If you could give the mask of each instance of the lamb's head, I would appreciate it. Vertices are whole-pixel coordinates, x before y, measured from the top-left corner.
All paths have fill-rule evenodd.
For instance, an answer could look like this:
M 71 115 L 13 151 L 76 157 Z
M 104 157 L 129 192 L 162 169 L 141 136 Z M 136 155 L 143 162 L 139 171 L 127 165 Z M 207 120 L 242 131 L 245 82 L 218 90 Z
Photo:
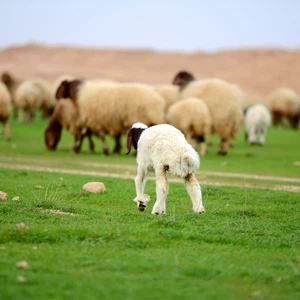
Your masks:
M 58 100 L 64 98 L 70 98 L 72 101 L 76 102 L 77 98 L 77 93 L 79 88 L 83 81 L 79 79 L 75 79 L 77 80 L 72 80 L 70 81 L 66 80 L 62 81 L 56 91 L 55 98 Z
M 172 82 L 173 85 L 178 85 L 181 90 L 190 82 L 195 80 L 195 77 L 190 73 L 186 71 L 181 71 L 177 73 Z
M 126 155 L 128 155 L 129 154 L 131 150 L 131 146 L 133 145 L 134 149 L 137 150 L 137 146 L 140 136 L 144 130 L 148 128 L 145 124 L 141 123 L 137 123 L 133 124 L 127 136 L 127 151 Z
M 50 122 L 47 128 L 46 127 L 44 138 L 45 136 L 45 143 L 49 151 L 50 150 L 56 150 L 57 145 L 60 139 L 62 130 L 62 127 L 60 123 L 55 121 L 51 121 L 53 122 Z

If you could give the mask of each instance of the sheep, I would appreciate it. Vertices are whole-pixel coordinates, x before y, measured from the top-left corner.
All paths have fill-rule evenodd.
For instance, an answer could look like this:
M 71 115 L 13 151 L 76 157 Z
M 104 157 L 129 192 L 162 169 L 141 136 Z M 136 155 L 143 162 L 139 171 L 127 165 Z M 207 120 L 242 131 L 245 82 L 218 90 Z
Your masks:
M 10 140 L 11 137 L 10 132 L 9 119 L 11 111 L 11 96 L 5 84 L 1 82 L 0 83 L 0 120 L 4 125 L 4 130 L 5 136 L 7 140 Z
M 1 80 L 6 86 L 11 96 L 11 100 L 13 112 L 13 116 L 16 120 L 17 116 L 17 113 L 18 111 L 15 106 L 15 92 L 18 86 L 21 82 L 21 80 L 15 78 L 8 72 L 3 72 L 1 76 Z
M 288 120 L 288 121 L 293 129 L 297 129 L 299 121 L 300 113 L 300 100 L 298 96 L 295 91 L 287 87 L 283 87 L 276 89 L 270 93 L 268 98 L 270 110 L 272 114 L 272 121 L 274 126 L 283 125 L 284 121 Z
M 207 105 L 211 115 L 212 121 L 212 127 L 211 132 L 216 133 L 220 136 L 221 140 L 218 153 L 220 155 L 227 155 L 229 143 L 235 141 L 243 125 L 243 111 L 240 98 L 243 94 L 241 90 L 227 82 L 216 78 L 201 80 L 195 80 L 193 75 L 185 71 L 180 71 L 175 77 L 172 84 L 179 85 L 181 92 L 181 98 L 194 97 L 201 98 Z
M 167 112 L 170 106 L 176 102 L 180 99 L 180 92 L 179 87 L 174 85 L 168 84 L 155 84 L 157 85 L 153 85 L 154 90 L 157 92 L 162 96 L 165 101 L 165 111 Z
M 271 115 L 269 111 L 265 105 L 261 104 L 253 104 L 253 105 L 249 107 L 246 111 L 245 116 L 245 138 L 248 143 L 254 145 L 254 144 L 263 145 L 265 144 L 265 137 L 267 130 L 271 123 Z
M 23 81 L 17 88 L 15 92 L 15 102 L 14 104 L 16 108 L 23 111 L 25 115 L 23 120 L 28 123 L 32 121 L 34 113 L 37 109 L 41 109 L 43 118 L 47 117 L 52 112 L 55 105 L 52 100 L 51 93 L 51 88 L 49 84 L 44 80 L 37 78 L 32 78 Z
M 149 127 L 142 123 L 138 122 L 133 124 L 127 135 L 127 151 L 126 156 L 130 153 L 132 145 L 137 152 L 137 175 L 135 179 L 136 193 L 136 197 L 134 200 L 137 204 L 138 210 L 143 212 L 146 208 L 147 200 L 144 194 L 144 190 L 147 174 L 150 168 L 154 170 L 156 178 L 156 200 L 151 213 L 157 215 L 166 213 L 166 201 L 168 190 L 167 171 L 184 179 L 187 191 L 192 201 L 194 213 L 204 213 L 205 209 L 202 203 L 202 194 L 200 185 L 195 176 L 195 171 L 200 167 L 200 160 L 198 155 L 194 148 L 187 142 L 182 132 L 171 125 L 167 124 L 161 124 Z
M 56 94 L 57 98 L 65 98 L 65 101 L 71 101 L 77 108 L 77 119 L 79 120 L 81 128 L 86 128 L 93 134 L 103 138 L 105 134 L 109 134 L 116 139 L 115 153 L 119 154 L 121 150 L 121 135 L 128 131 L 132 123 L 142 121 L 148 125 L 152 125 L 159 124 L 164 122 L 164 109 L 165 103 L 161 96 L 157 93 L 149 86 L 143 84 L 133 83 L 100 83 L 95 80 L 85 81 L 79 80 L 67 81 L 62 82 L 58 89 Z
M 183 132 L 187 141 L 191 144 L 195 146 L 195 139 L 200 142 L 199 148 L 199 152 L 200 156 L 205 155 L 206 151 L 205 136 L 210 135 L 211 125 L 211 118 L 209 110 L 205 102 L 198 98 L 191 97 L 186 99 L 181 100 L 171 105 L 167 113 L 166 118 L 167 122 Z

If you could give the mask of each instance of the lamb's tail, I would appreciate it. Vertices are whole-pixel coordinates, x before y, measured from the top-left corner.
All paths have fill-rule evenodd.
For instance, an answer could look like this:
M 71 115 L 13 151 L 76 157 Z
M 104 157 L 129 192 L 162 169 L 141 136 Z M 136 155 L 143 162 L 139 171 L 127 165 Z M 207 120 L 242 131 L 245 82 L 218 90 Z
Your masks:
M 182 171 L 185 176 L 188 174 L 195 172 L 198 169 L 200 165 L 199 157 L 197 153 L 195 152 L 194 154 L 189 152 L 185 152 L 182 157 L 182 162 L 181 167 L 182 165 Z

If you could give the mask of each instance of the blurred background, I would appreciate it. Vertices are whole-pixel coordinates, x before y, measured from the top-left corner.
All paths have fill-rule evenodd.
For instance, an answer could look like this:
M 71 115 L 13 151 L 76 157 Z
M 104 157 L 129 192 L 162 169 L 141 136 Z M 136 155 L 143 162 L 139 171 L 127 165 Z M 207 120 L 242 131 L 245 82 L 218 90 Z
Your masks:
M 218 77 L 239 85 L 247 94 L 249 100 L 255 102 L 263 100 L 272 89 L 285 85 L 300 93 L 299 77 L 300 71 L 300 23 L 299 18 L 300 2 L 293 0 L 244 0 L 212 0 L 208 1 L 194 0 L 179 1 L 165 0 L 140 1 L 130 0 L 125 1 L 77 0 L 53 0 L 49 1 L 29 0 L 25 2 L 18 0 L 11 0 L 2 2 L 0 24 L 0 71 L 8 71 L 20 79 L 32 76 L 40 76 L 49 80 L 54 80 L 61 74 L 70 74 L 78 76 L 104 78 L 119 81 L 137 81 L 145 83 L 170 83 L 177 70 L 185 69 L 193 73 L 197 78 Z

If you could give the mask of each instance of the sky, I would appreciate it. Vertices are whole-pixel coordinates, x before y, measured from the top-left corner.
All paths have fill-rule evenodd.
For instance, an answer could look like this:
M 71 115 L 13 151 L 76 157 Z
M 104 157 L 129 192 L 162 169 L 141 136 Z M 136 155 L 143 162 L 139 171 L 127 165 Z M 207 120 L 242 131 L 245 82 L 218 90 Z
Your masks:
M 101 48 L 134 49 L 148 49 L 160 51 L 189 52 L 201 51 L 208 52 L 215 52 L 229 49 L 252 48 L 269 48 L 274 47 L 290 49 L 300 48 L 300 0 L 150 0 L 22 0 L 2 0 L 0 12 L 0 48 L 22 45 L 26 43 L 39 43 L 54 46 L 71 46 Z

